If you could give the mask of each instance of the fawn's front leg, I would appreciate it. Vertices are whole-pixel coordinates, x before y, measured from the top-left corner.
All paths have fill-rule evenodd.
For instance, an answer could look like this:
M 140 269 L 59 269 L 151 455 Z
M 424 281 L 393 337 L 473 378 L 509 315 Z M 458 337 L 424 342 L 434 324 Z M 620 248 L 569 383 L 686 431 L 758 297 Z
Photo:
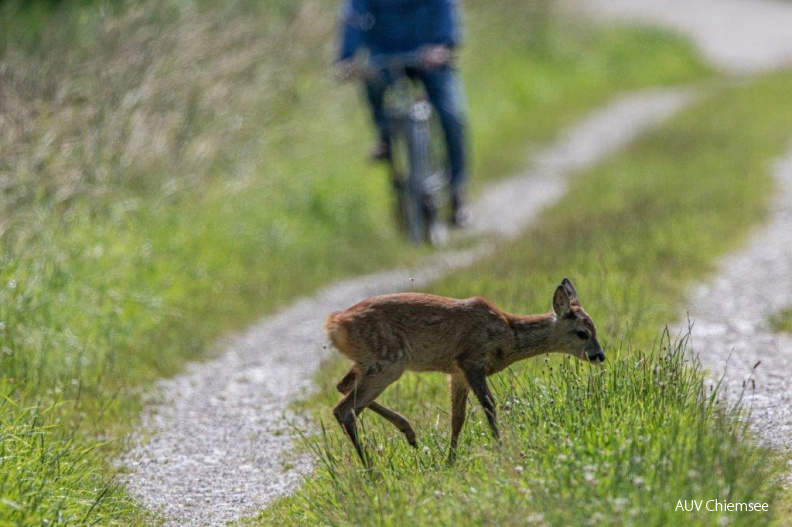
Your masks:
M 487 384 L 485 371 L 483 366 L 475 365 L 466 367 L 461 365 L 468 384 L 484 409 L 493 435 L 499 441 L 499 435 L 496 418 L 496 412 L 493 398 Z
M 451 417 L 451 430 L 452 428 L 450 449 L 448 461 L 452 462 L 455 460 L 458 438 L 464 424 L 466 415 L 466 406 L 469 389 L 468 383 L 462 373 L 450 375 L 450 388 L 452 412 Z

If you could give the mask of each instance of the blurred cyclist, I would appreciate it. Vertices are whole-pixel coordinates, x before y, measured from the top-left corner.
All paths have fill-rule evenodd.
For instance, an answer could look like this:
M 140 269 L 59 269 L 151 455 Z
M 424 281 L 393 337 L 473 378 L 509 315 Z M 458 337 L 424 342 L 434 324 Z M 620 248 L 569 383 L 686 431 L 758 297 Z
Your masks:
M 338 68 L 341 78 L 348 78 L 353 70 L 352 62 L 356 53 L 365 48 L 372 59 L 383 58 L 389 55 L 416 52 L 421 54 L 424 67 L 413 73 L 424 84 L 428 98 L 437 112 L 445 135 L 450 171 L 450 182 L 452 202 L 452 224 L 463 227 L 469 223 L 470 214 L 465 202 L 464 186 L 466 177 L 466 122 L 464 97 L 460 80 L 450 61 L 453 51 L 460 42 L 461 27 L 457 0 L 345 0 L 342 17 L 341 38 Z M 383 100 L 387 85 L 381 82 L 367 81 L 364 86 L 380 138 L 370 154 L 374 160 L 388 160 L 390 155 L 389 138 Z

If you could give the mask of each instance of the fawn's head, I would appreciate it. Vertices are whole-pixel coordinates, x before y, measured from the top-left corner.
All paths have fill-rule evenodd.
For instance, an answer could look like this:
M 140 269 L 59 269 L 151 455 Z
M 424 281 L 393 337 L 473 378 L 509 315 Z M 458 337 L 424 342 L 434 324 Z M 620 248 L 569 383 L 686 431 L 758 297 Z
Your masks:
M 580 305 L 577 294 L 571 282 L 565 278 L 555 291 L 553 299 L 553 309 L 556 315 L 556 324 L 553 332 L 558 351 L 572 355 L 580 359 L 595 363 L 601 363 L 605 361 L 605 355 L 597 339 L 596 328 L 592 320 Z

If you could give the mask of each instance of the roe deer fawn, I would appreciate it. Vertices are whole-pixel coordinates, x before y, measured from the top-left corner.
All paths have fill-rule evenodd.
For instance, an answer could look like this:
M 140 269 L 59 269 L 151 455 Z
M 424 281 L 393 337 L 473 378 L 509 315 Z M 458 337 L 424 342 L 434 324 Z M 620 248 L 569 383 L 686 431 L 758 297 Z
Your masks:
M 368 407 L 398 427 L 412 446 L 416 446 L 415 434 L 410 424 L 403 416 L 376 403 L 375 399 L 405 371 L 439 371 L 449 374 L 452 411 L 449 461 L 454 459 L 458 438 L 464 423 L 468 391 L 472 390 L 485 411 L 493 436 L 499 438 L 494 401 L 486 383 L 486 376 L 501 371 L 516 361 L 551 352 L 563 352 L 594 363 L 601 363 L 606 359 L 597 338 L 595 325 L 580 305 L 573 285 L 565 278 L 555 291 L 552 302 L 553 310 L 547 314 L 520 316 L 503 312 L 481 297 L 461 300 L 426 294 L 407 293 L 376 296 L 328 316 L 324 326 L 333 345 L 355 363 L 336 387 L 345 396 L 334 410 L 334 415 L 353 444 L 363 463 L 368 464 L 356 431 L 356 416 Z

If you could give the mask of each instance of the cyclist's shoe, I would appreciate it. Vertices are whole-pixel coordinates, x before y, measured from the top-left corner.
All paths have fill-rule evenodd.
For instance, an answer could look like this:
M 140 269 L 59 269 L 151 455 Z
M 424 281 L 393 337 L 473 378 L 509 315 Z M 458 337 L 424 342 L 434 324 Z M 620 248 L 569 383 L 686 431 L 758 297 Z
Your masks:
M 472 222 L 472 213 L 470 208 L 466 203 L 464 198 L 462 192 L 452 192 L 452 203 L 451 225 L 457 228 L 465 228 L 470 226 Z
M 380 141 L 374 145 L 369 154 L 369 158 L 373 161 L 377 162 L 380 161 L 386 161 L 390 159 L 390 147 L 388 141 Z

